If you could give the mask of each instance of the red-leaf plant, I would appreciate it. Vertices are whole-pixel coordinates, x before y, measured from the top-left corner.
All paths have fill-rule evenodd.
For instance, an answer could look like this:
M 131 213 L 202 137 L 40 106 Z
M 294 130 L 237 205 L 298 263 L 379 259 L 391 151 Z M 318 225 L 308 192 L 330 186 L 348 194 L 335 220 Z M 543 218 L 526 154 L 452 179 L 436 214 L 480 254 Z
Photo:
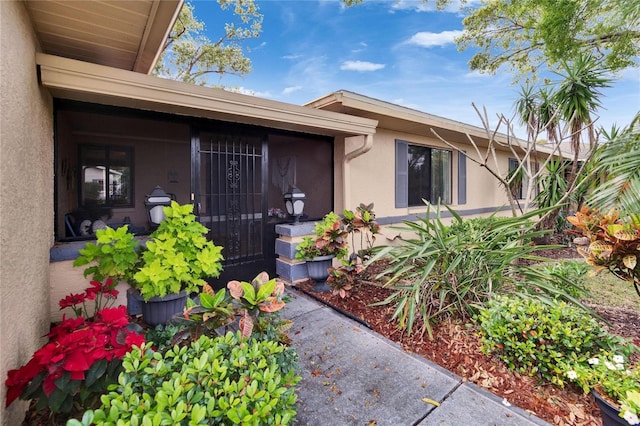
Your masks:
M 575 226 L 583 236 L 589 238 L 589 246 L 585 249 L 578 246 L 577 251 L 585 258 L 587 263 L 595 267 L 596 271 L 608 270 L 617 277 L 633 284 L 636 291 L 640 297 L 640 219 L 639 215 L 634 215 L 626 221 L 622 220 L 616 210 L 612 210 L 605 214 L 585 206 L 573 216 L 567 217 L 568 222 Z
M 265 272 L 261 272 L 249 283 L 235 280 L 228 282 L 227 287 L 232 298 L 235 302 L 239 304 L 240 319 L 239 324 L 243 337 L 247 337 L 251 335 L 254 325 L 259 319 L 260 312 L 269 313 L 273 313 L 280 310 L 286 305 L 282 299 L 284 292 L 284 284 L 274 278 L 269 280 L 269 275 Z
M 121 368 L 121 358 L 134 346 L 139 346 L 145 341 L 141 331 L 134 331 L 126 314 L 126 308 L 122 306 L 115 308 L 107 307 L 115 301 L 118 293 L 112 280 L 108 279 L 104 284 L 94 280 L 84 293 L 70 295 L 59 301 L 60 309 L 71 307 L 77 318 L 67 318 L 63 315 L 63 321 L 52 328 L 47 335 L 49 341 L 36 351 L 28 363 L 17 370 L 10 370 L 5 384 L 7 388 L 6 407 L 16 399 L 35 400 L 37 410 L 49 409 L 52 414 L 80 412 L 98 405 L 100 396 L 107 391 L 107 386 L 116 381 Z M 86 305 L 87 300 L 94 301 L 94 316 L 89 318 Z

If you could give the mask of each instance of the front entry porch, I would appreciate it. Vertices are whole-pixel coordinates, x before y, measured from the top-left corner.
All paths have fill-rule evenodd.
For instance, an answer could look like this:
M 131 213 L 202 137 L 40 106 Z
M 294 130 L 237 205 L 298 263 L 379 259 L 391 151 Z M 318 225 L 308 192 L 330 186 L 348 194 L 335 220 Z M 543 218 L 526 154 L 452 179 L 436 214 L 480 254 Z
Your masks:
M 286 222 L 283 194 L 295 185 L 307 193 L 306 220 L 318 219 L 333 208 L 333 138 L 212 120 L 208 120 L 137 110 L 58 100 L 56 104 L 56 248 L 76 241 L 92 239 L 95 230 L 104 224 L 115 227 L 126 223 L 134 233 L 143 236 L 151 231 L 145 198 L 157 185 L 182 204 L 193 203 L 198 220 L 209 229 L 209 238 L 222 247 L 225 260 L 223 275 L 213 284 L 219 288 L 232 279 L 250 280 L 261 271 L 276 274 L 275 226 Z M 70 222 L 70 216 L 78 216 L 80 211 L 86 213 L 90 223 L 82 228 Z

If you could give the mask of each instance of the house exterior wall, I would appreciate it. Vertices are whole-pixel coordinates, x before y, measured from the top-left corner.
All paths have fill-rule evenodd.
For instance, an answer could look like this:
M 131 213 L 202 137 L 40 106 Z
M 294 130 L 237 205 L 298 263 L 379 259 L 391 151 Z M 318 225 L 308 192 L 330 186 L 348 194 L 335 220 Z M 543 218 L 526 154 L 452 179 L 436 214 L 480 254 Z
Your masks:
M 6 426 L 20 424 L 27 406 L 26 402 L 18 401 L 5 409 L 6 388 L 4 384 L 8 370 L 18 368 L 29 360 L 33 353 L 43 342 L 41 336 L 48 331 L 50 315 L 49 302 L 49 250 L 53 241 L 53 137 L 52 100 L 48 93 L 39 87 L 34 58 L 39 48 L 23 1 L 1 1 L 0 6 L 0 112 L 0 213 L 0 346 L 2 350 L 0 358 L 0 376 L 3 384 L 0 388 L 0 423 Z
M 89 281 L 83 276 L 84 267 L 73 267 L 73 260 L 65 260 L 67 261 L 52 262 L 50 266 L 50 298 L 49 302 L 52 322 L 56 322 L 61 320 L 64 313 L 68 317 L 75 317 L 72 308 L 59 309 L 58 301 L 70 294 L 76 294 L 83 293 L 89 285 Z M 115 288 L 118 292 L 118 296 L 111 306 L 115 307 L 120 305 L 127 306 L 126 292 L 130 288 L 128 284 L 124 282 L 119 282 Z M 90 313 L 93 305 L 89 302 L 88 307 Z
M 361 203 L 373 203 L 376 215 L 383 223 L 398 222 L 410 215 L 425 214 L 425 206 L 395 208 L 395 140 L 402 140 L 413 144 L 450 150 L 446 145 L 434 138 L 408 133 L 401 133 L 379 128 L 374 137 L 373 146 L 369 152 L 352 160 L 349 165 L 350 191 L 348 198 L 353 205 L 345 207 L 352 209 Z M 458 153 L 452 150 L 451 187 L 452 191 L 450 207 L 466 216 L 475 216 L 508 206 L 508 200 L 504 191 L 493 176 L 488 172 L 467 158 L 466 163 L 467 176 L 466 183 L 466 203 L 458 204 Z M 497 156 L 500 164 L 501 172 L 506 173 L 508 169 L 508 152 L 498 152 Z M 476 157 L 473 147 L 469 145 L 464 148 L 470 156 Z

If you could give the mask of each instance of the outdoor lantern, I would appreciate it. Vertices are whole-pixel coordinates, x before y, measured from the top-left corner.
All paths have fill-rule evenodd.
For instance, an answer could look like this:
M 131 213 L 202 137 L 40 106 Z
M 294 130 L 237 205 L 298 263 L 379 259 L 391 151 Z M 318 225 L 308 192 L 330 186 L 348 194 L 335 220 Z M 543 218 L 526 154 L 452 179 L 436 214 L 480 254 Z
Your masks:
M 294 186 L 292 187 L 290 192 L 284 194 L 284 198 L 286 209 L 289 215 L 294 216 L 294 224 L 299 223 L 299 219 L 303 213 L 306 197 L 305 193 L 304 193 Z
M 175 197 L 171 194 L 166 193 L 160 186 L 156 186 L 154 190 L 150 194 L 145 197 L 145 205 L 147 209 L 150 227 L 155 228 L 163 221 L 165 216 L 163 210 L 164 206 L 170 206 L 171 202 Z

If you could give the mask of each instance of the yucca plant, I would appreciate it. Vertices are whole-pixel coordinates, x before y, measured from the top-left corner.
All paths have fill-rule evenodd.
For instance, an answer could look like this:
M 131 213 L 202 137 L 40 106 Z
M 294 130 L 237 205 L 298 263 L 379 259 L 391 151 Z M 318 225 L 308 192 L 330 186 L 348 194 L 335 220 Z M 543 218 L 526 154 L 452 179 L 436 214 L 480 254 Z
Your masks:
M 448 314 L 469 318 L 475 313 L 477 306 L 486 302 L 491 296 L 507 287 L 529 297 L 560 297 L 574 302 L 578 302 L 565 292 L 562 285 L 551 285 L 546 281 L 555 279 L 539 269 L 518 264 L 520 260 L 540 261 L 545 259 L 534 255 L 534 251 L 552 246 L 536 246 L 531 243 L 532 239 L 542 236 L 546 231 L 534 231 L 531 219 L 545 211 L 536 211 L 517 217 L 481 219 L 483 226 L 473 226 L 466 222 L 454 211 L 447 207 L 453 218 L 453 223 L 450 227 L 443 223 L 439 208 L 435 211 L 435 217 L 430 219 L 431 212 L 428 204 L 426 218 L 418 218 L 416 222 L 405 222 L 404 232 L 411 232 L 416 237 L 400 239 L 402 244 L 381 248 L 370 262 L 385 258 L 390 262 L 390 267 L 379 275 L 390 277 L 385 285 L 395 291 L 387 298 L 377 304 L 395 304 L 393 318 L 398 321 L 399 327 L 411 334 L 418 323 L 432 337 L 431 322 Z
M 534 201 L 539 208 L 548 208 L 552 207 L 556 210 L 560 210 L 562 207 L 561 201 L 566 193 L 567 189 L 567 184 L 565 176 L 568 167 L 564 161 L 559 159 L 548 163 L 546 167 L 547 173 L 541 177 L 538 183 L 540 190 Z M 542 229 L 558 229 L 557 213 L 546 215 L 540 225 Z

